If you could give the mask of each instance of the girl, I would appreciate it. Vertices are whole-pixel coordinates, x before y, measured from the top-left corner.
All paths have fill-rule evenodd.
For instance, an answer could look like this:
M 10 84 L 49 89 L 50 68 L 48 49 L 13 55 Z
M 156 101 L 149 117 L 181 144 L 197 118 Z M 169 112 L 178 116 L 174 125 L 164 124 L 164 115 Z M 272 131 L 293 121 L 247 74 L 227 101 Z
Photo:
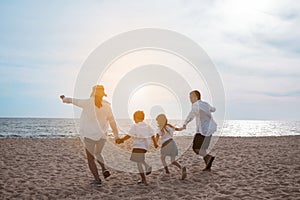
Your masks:
M 186 178 L 187 176 L 186 167 L 182 167 L 175 159 L 176 156 L 178 156 L 178 150 L 175 142 L 173 139 L 173 135 L 174 131 L 181 131 L 185 128 L 177 128 L 170 124 L 168 124 L 167 117 L 163 114 L 161 114 L 156 117 L 159 129 L 157 136 L 156 134 L 156 142 L 158 142 L 160 136 L 162 145 L 161 150 L 161 160 L 164 167 L 166 174 L 170 174 L 166 161 L 166 156 L 170 156 L 171 158 L 171 163 L 180 169 L 182 174 L 182 180 Z

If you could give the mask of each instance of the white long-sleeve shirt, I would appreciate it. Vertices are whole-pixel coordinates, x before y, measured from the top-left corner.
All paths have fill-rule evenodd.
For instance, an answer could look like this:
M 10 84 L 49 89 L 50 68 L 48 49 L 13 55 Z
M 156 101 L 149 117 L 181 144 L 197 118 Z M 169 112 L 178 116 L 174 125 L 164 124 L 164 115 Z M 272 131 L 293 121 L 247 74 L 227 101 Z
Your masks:
M 205 136 L 209 136 L 216 131 L 217 127 L 217 125 L 213 118 L 211 114 L 211 112 L 215 112 L 216 109 L 210 105 L 206 102 L 199 100 L 192 104 L 192 109 L 188 115 L 185 121 L 184 125 L 186 125 L 190 122 L 195 118 L 196 118 L 196 133 L 200 133 Z
M 80 119 L 80 130 L 79 130 L 81 137 L 86 137 L 93 140 L 98 140 L 102 138 L 106 138 L 109 123 L 114 123 L 115 121 L 110 104 L 110 103 L 104 100 L 102 102 L 102 107 L 99 108 L 95 106 L 94 102 L 94 98 L 92 97 L 88 99 L 82 99 L 68 98 L 66 97 L 62 99 L 64 103 L 71 103 L 83 109 L 82 110 L 82 111 Z

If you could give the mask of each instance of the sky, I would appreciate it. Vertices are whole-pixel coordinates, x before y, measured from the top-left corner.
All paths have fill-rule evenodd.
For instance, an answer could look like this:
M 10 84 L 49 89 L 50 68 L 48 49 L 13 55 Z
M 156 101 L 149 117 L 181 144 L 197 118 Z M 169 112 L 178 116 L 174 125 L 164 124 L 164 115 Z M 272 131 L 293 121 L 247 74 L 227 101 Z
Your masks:
M 83 64 L 90 54 L 100 45 L 114 36 L 132 30 L 143 28 L 157 28 L 171 30 L 186 36 L 201 46 L 213 62 L 221 77 L 226 97 L 226 119 L 267 120 L 300 120 L 300 5 L 298 1 L 280 0 L 252 0 L 247 1 L 217 0 L 203 1 L 195 0 L 188 1 L 168 0 L 164 1 L 156 0 L 147 1 L 143 0 L 121 1 L 55 1 L 7 1 L 0 1 L 0 117 L 74 117 L 72 106 L 62 104 L 59 98 L 59 94 L 73 95 L 78 74 Z M 176 99 L 171 91 L 167 91 L 150 84 L 144 91 L 138 90 L 129 98 L 128 113 L 132 113 L 138 103 L 150 112 L 149 103 L 161 100 L 164 105 L 171 105 Z M 109 80 L 116 84 L 117 79 L 114 75 L 106 77 L 106 85 L 110 89 Z M 108 100 L 113 102 L 112 91 L 107 90 Z M 204 90 L 204 95 L 210 103 L 213 103 L 205 89 L 199 88 Z M 157 99 L 152 97 L 162 93 L 166 93 Z M 176 109 L 168 107 L 166 112 L 171 112 Z M 187 91 L 187 104 L 190 104 Z

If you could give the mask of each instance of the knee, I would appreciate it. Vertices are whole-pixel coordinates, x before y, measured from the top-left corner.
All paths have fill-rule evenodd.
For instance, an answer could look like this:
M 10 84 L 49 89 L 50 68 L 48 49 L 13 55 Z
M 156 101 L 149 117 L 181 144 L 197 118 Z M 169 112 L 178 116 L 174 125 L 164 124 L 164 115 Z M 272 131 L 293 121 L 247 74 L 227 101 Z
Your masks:
M 206 150 L 200 150 L 199 153 L 200 156 L 205 157 L 207 154 Z
M 197 154 L 199 154 L 200 150 L 201 149 L 194 149 L 193 147 L 193 151 Z
M 95 156 L 98 161 L 103 161 L 103 158 L 101 154 L 98 154 Z
M 140 167 L 142 170 L 142 163 L 141 162 L 137 162 L 137 166 L 140 170 Z
M 94 156 L 87 150 L 86 149 L 87 159 L 89 162 L 94 161 Z

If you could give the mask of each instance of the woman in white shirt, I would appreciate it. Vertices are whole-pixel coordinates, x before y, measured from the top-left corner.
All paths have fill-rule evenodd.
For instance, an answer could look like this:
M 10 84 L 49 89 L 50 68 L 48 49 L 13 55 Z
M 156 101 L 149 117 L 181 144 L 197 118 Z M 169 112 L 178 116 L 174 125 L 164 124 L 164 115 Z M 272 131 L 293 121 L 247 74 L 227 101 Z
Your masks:
M 84 144 L 87 156 L 89 168 L 93 175 L 94 179 L 91 184 L 101 185 L 101 181 L 95 161 L 95 157 L 102 168 L 102 173 L 105 179 L 110 176 L 110 172 L 106 169 L 103 158 L 101 154 L 103 148 L 106 141 L 106 136 L 108 129 L 108 124 L 109 124 L 117 141 L 119 138 L 118 129 L 111 108 L 110 103 L 102 99 L 105 96 L 107 96 L 104 91 L 104 87 L 101 85 L 97 85 L 93 87 L 92 92 L 89 99 L 81 99 L 69 98 L 62 95 L 60 96 L 64 103 L 73 104 L 83 109 L 80 118 L 80 136 Z

